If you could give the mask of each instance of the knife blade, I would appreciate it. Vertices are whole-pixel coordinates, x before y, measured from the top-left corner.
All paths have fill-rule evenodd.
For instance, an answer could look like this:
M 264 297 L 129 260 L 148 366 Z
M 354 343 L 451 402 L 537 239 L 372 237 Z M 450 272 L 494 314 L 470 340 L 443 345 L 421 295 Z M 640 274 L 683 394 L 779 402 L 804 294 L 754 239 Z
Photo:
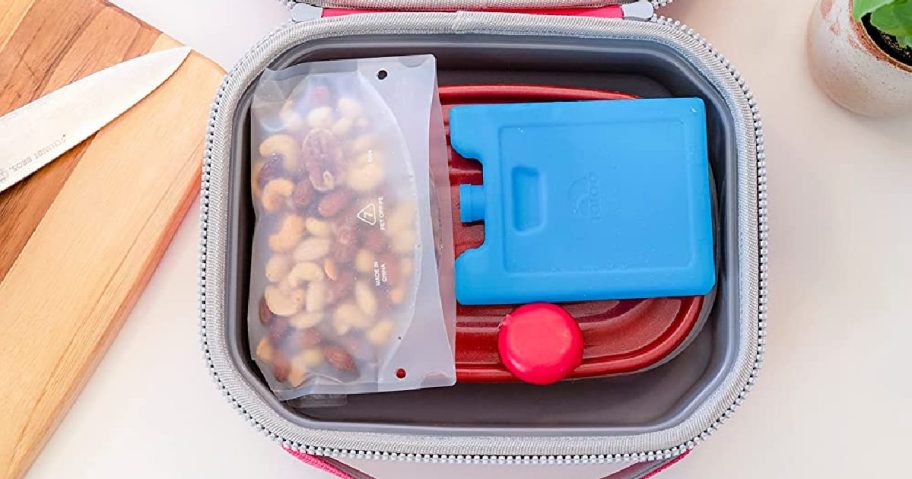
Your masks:
M 0 117 L 0 192 L 22 180 L 79 144 L 138 103 L 168 79 L 179 68 L 190 52 L 189 48 L 181 47 L 148 54 L 107 68 L 61 88 L 19 109 Z

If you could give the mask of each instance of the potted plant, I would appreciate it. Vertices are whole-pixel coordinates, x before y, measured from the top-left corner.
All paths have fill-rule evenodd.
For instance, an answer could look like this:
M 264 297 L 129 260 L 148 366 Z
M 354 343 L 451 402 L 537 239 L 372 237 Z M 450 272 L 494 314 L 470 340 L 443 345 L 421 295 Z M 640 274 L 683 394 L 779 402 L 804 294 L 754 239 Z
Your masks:
M 808 45 L 811 70 L 816 81 L 833 100 L 850 110 L 870 116 L 912 115 L 912 0 L 820 0 L 812 15 L 808 36 Z

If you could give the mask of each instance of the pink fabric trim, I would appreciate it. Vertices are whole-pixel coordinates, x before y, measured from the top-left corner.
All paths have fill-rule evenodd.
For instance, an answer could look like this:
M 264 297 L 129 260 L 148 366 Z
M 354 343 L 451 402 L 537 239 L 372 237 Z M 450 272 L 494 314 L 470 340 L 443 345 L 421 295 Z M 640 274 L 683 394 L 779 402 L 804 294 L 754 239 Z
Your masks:
M 308 465 L 332 475 L 340 479 L 359 479 L 336 466 L 334 460 L 300 452 L 286 449 L 287 452 L 299 460 Z M 654 478 L 684 459 L 691 452 L 689 451 L 664 464 L 659 468 L 646 475 L 641 479 L 647 479 Z M 615 476 L 613 475 L 604 479 L 608 479 Z
M 325 459 L 320 457 L 296 451 L 290 449 L 286 449 L 287 452 L 306 464 L 310 466 L 328 473 L 340 479 L 356 479 L 344 471 L 343 471 L 332 464 Z
M 487 11 L 492 11 L 508 13 L 532 13 L 545 15 L 568 16 L 581 16 L 603 18 L 623 18 L 624 13 L 621 7 L 617 5 L 611 5 L 602 7 L 582 8 L 552 9 L 492 9 Z M 379 10 L 366 10 L 335 8 L 327 8 L 323 10 L 323 17 L 328 18 L 363 13 L 377 13 Z
M 687 451 L 687 452 L 673 459 L 643 478 L 644 479 L 648 479 L 653 478 L 670 468 L 676 464 L 681 461 L 689 455 L 691 451 Z

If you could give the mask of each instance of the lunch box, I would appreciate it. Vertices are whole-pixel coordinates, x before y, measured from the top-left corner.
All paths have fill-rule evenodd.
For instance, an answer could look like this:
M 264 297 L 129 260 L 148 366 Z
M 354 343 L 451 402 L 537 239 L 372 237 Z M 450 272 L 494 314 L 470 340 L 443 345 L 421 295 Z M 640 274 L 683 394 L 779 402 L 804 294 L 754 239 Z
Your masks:
M 227 76 L 215 99 L 207 133 L 201 192 L 200 314 L 202 343 L 207 366 L 227 400 L 255 428 L 304 461 L 341 477 L 367 477 L 339 461 L 356 458 L 444 463 L 539 464 L 631 463 L 616 478 L 650 477 L 683 456 L 717 429 L 742 402 L 754 383 L 764 353 L 767 294 L 767 238 L 766 173 L 762 123 L 754 98 L 740 74 L 713 46 L 687 26 L 658 14 L 669 1 L 565 0 L 312 0 L 308 3 L 288 2 L 293 18 L 254 47 Z M 350 396 L 332 407 L 316 407 L 306 402 L 281 403 L 272 394 L 248 353 L 246 318 L 251 244 L 254 220 L 250 197 L 250 102 L 260 73 L 303 62 L 365 57 L 383 57 L 428 53 L 436 55 L 442 94 L 451 85 L 522 85 L 615 92 L 642 98 L 699 97 L 706 103 L 710 158 L 716 205 L 715 227 L 717 286 L 711 297 L 700 298 L 698 311 L 670 344 L 665 333 L 654 336 L 666 349 L 659 354 L 647 347 L 650 359 L 595 371 L 596 378 L 565 381 L 544 388 L 506 380 L 486 346 L 491 326 L 483 321 L 473 349 L 480 373 L 448 388 Z M 606 333 L 606 338 L 625 328 L 643 328 L 635 316 Z M 494 309 L 478 315 L 490 319 L 506 311 Z

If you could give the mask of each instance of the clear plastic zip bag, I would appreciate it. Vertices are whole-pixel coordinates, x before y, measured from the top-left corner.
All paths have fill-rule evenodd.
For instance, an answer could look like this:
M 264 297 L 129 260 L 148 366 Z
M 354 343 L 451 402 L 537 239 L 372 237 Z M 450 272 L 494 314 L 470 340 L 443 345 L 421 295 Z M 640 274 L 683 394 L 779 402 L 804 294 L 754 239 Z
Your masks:
M 252 354 L 272 390 L 282 401 L 313 395 L 354 394 L 448 386 L 455 383 L 454 349 L 456 316 L 453 289 L 453 241 L 444 126 L 436 82 L 436 62 L 432 55 L 308 63 L 264 73 L 254 92 L 251 123 L 251 182 L 256 222 L 252 252 L 248 330 Z

